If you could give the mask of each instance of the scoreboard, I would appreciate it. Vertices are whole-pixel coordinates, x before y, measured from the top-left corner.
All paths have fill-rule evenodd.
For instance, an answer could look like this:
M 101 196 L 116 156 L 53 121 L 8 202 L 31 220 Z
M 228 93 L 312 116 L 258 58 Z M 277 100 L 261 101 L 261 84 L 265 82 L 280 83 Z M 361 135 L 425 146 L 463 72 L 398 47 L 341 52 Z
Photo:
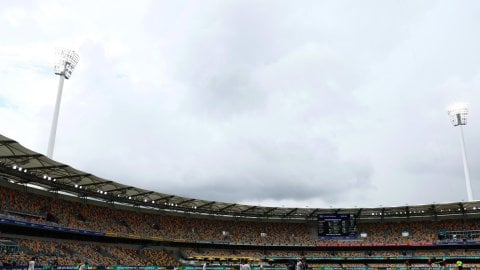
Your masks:
M 319 238 L 332 237 L 356 237 L 356 222 L 354 214 L 318 214 L 318 234 Z

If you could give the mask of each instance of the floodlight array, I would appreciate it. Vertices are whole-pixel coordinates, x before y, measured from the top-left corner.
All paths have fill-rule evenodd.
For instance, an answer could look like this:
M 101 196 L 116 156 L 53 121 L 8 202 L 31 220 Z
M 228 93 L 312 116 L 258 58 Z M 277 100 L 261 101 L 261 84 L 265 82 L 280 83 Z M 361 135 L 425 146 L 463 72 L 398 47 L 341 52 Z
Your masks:
M 54 66 L 55 74 L 62 76 L 63 76 L 67 79 L 68 79 L 72 76 L 73 71 L 77 64 L 79 60 L 79 56 L 75 51 L 67 49 L 57 49 L 55 55 L 56 53 L 56 62 Z
M 454 126 L 465 125 L 467 124 L 467 121 L 469 109 L 468 103 L 464 103 L 460 102 L 459 103 L 455 103 L 448 107 L 447 110 L 451 121 Z

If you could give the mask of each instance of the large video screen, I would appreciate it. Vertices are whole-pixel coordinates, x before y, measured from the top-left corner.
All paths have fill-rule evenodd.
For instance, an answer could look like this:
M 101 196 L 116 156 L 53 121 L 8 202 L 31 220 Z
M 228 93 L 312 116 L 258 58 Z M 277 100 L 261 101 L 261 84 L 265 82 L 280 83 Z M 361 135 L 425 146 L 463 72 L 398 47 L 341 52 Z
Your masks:
M 351 214 L 318 214 L 318 234 L 319 238 L 330 237 L 356 237 L 356 223 L 355 216 Z

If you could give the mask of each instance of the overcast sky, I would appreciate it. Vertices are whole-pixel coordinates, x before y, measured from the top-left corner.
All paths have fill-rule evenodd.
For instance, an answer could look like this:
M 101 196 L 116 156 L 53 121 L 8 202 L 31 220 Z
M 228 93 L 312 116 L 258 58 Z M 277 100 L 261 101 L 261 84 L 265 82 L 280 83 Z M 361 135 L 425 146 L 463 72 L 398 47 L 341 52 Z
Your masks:
M 71 79 L 65 82 L 54 159 L 107 179 L 165 193 L 210 200 L 271 206 L 314 207 L 371 207 L 467 201 L 458 128 L 451 125 L 445 108 L 454 101 L 470 102 L 470 119 L 464 130 L 473 188 L 474 198 L 480 198 L 480 1 L 224 1 L 0 1 L 0 133 L 38 152 L 46 152 L 59 77 L 53 74 L 54 50 L 58 47 L 72 48 L 80 54 L 80 61 Z

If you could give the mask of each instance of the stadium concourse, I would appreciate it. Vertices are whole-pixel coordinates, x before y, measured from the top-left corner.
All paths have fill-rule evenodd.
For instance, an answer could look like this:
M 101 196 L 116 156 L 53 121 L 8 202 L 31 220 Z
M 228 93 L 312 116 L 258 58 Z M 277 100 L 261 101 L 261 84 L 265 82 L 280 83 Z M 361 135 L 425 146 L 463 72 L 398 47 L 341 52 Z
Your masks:
M 376 208 L 335 209 L 283 208 L 241 205 L 185 198 L 127 186 L 86 173 L 49 159 L 24 147 L 13 140 L 0 135 L 0 238 L 1 262 L 3 268 L 26 268 L 29 261 L 36 257 L 36 268 L 74 269 L 79 264 L 88 263 L 88 268 L 144 268 L 148 269 L 181 267 L 187 269 L 201 268 L 208 261 L 207 269 L 238 269 L 241 261 L 250 263 L 252 268 L 292 269 L 293 261 L 303 258 L 310 269 L 373 269 L 456 268 L 459 261 L 464 268 L 480 268 L 480 206 L 479 202 Z

